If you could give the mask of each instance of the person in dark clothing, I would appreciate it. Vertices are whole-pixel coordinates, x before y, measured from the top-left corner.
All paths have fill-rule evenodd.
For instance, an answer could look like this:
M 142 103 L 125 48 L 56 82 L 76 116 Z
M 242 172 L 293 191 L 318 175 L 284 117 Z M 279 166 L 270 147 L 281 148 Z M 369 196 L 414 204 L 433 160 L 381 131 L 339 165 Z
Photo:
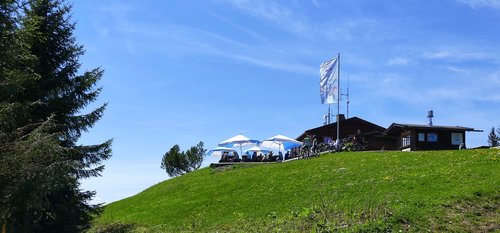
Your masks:
M 252 161 L 253 162 L 257 162 L 257 153 L 255 150 L 252 155 L 252 159 L 251 157 Z
M 290 159 L 290 153 L 288 150 L 285 154 L 285 158 L 283 159 L 287 160 Z
M 356 144 L 357 143 L 362 149 L 364 146 L 364 136 L 363 138 L 360 128 L 359 130 L 358 128 L 357 133 L 354 138 Z

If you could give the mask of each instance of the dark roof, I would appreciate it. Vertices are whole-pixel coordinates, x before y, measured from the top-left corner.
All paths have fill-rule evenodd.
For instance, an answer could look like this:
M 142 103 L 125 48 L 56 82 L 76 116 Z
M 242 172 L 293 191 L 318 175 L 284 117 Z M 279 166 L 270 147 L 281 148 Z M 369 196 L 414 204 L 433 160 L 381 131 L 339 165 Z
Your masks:
M 360 125 L 364 125 L 366 127 L 361 127 L 361 129 L 365 134 L 370 132 L 385 132 L 386 128 L 365 120 L 358 117 L 353 117 L 345 119 L 340 119 L 341 130 L 340 135 L 345 137 L 349 133 L 355 133 L 355 130 L 360 129 Z M 307 130 L 295 139 L 301 141 L 307 134 L 321 134 L 321 132 L 331 132 L 331 134 L 336 135 L 337 122 L 333 122 L 333 123 L 314 128 Z M 346 132 L 345 126 L 349 127 L 351 131 L 354 130 L 353 132 Z
M 381 129 L 385 130 L 385 128 L 381 126 L 375 124 L 371 122 L 365 120 L 358 117 L 351 117 L 346 119 L 340 120 L 341 123 L 356 122 L 362 122 L 373 125 L 376 127 L 378 127 Z M 336 127 L 337 122 L 334 122 L 328 125 L 325 125 L 318 127 L 307 130 L 306 132 L 309 131 L 313 131 L 317 129 L 328 127 L 332 125 Z
M 384 131 L 384 135 L 388 135 L 395 131 L 400 131 L 404 129 L 430 129 L 438 131 L 478 131 L 473 128 L 458 126 L 434 126 L 415 124 L 408 124 L 394 123 L 390 126 Z

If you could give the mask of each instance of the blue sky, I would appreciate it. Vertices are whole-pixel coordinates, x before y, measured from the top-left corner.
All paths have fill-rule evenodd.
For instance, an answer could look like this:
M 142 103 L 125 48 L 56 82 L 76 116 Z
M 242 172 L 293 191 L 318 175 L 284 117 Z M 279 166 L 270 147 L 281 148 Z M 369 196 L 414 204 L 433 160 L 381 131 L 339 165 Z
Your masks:
M 241 133 L 255 139 L 264 139 L 279 134 L 297 138 L 304 130 L 322 125 L 328 106 L 320 104 L 319 87 L 319 65 L 341 53 L 341 87 L 345 92 L 349 75 L 351 99 L 350 116 L 357 116 L 385 127 L 394 122 L 403 123 L 425 124 L 427 111 L 434 109 L 436 125 L 457 125 L 483 129 L 485 133 L 467 133 L 468 147 L 485 145 L 489 128 L 500 125 L 500 0 L 384 1 L 291 0 L 287 1 L 208 0 L 204 1 L 118 0 L 103 1 L 87 0 L 73 2 L 73 18 L 78 22 L 75 33 L 78 42 L 86 48 L 86 54 L 81 57 L 82 70 L 100 67 L 106 71 L 99 85 L 104 89 L 99 99 L 91 108 L 108 101 L 109 106 L 103 118 L 80 141 L 85 144 L 98 143 L 114 137 L 113 157 L 108 161 L 102 177 L 83 181 L 83 188 L 97 191 L 96 202 L 111 202 L 133 195 L 169 177 L 160 167 L 161 156 L 177 143 L 183 151 L 203 140 L 208 150 L 225 139 Z M 344 101 L 340 112 L 345 113 L 346 109 Z

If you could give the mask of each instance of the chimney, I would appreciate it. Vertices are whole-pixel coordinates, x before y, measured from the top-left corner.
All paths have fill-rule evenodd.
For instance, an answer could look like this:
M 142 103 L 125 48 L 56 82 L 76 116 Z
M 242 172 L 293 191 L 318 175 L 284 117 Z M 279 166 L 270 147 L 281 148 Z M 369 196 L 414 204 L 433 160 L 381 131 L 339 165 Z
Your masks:
M 433 114 L 433 110 L 429 110 L 428 112 L 428 116 L 427 117 L 429 120 L 428 126 L 433 126 L 433 124 L 432 120 L 434 116 Z
M 345 120 L 345 115 L 343 114 L 338 114 L 337 117 L 337 122 Z

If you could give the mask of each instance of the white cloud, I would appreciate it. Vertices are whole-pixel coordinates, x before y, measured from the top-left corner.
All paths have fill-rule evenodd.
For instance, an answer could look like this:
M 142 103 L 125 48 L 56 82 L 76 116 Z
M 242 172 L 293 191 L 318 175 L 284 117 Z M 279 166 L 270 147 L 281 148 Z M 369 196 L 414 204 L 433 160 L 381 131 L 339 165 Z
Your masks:
M 133 11 L 136 6 L 135 6 L 128 4 L 112 4 L 108 5 L 103 5 L 97 8 L 105 14 L 109 14 L 115 17 L 121 17 L 127 15 Z
M 466 52 L 451 48 L 444 48 L 433 51 L 423 53 L 423 57 L 427 59 L 442 60 L 456 61 L 473 60 L 486 60 L 491 59 L 494 57 L 493 56 L 487 53 L 481 52 Z
M 464 74 L 468 74 L 469 72 L 468 70 L 456 67 L 450 66 L 446 66 L 445 68 L 451 71 L 458 73 Z
M 264 18 L 272 20 L 278 20 L 284 18 L 288 18 L 291 14 L 289 10 L 277 4 L 272 2 L 262 1 L 238 0 L 228 0 L 227 2 L 236 7 L 241 9 L 250 14 Z
M 242 26 L 227 18 L 212 12 L 211 14 L 215 17 L 219 19 L 224 22 L 225 22 L 234 27 L 240 31 L 262 42 L 268 43 L 268 40 L 258 33 L 254 31 Z
M 400 57 L 395 57 L 397 58 L 390 59 L 386 64 L 389 66 L 403 66 L 408 64 L 408 60 Z
M 292 72 L 296 72 L 306 74 L 314 74 L 319 70 L 316 68 L 299 64 L 287 63 L 289 62 L 284 61 L 282 62 L 274 60 L 269 60 L 261 58 L 242 55 L 232 54 L 224 54 L 228 57 L 229 57 L 255 65 L 270 68 L 287 71 Z
M 459 2 L 467 5 L 474 9 L 485 8 L 493 8 L 500 9 L 500 0 L 456 0 Z
M 263 20 L 269 21 L 279 29 L 292 33 L 296 36 L 309 39 L 320 38 L 343 39 L 343 40 L 362 39 L 373 41 L 381 36 L 388 36 L 380 32 L 380 24 L 377 20 L 364 18 L 359 18 L 340 21 L 338 19 L 321 23 L 311 23 L 307 17 L 289 7 L 279 4 L 280 1 L 275 2 L 266 0 L 264 1 L 237 0 L 225 0 L 225 2 L 241 10 L 247 14 Z M 313 4 L 319 8 L 319 2 L 313 0 Z
M 292 11 L 286 7 L 280 5 L 274 2 L 266 1 L 235 0 L 228 0 L 226 2 L 252 16 L 273 22 L 282 28 L 293 32 L 299 34 L 304 35 L 308 35 L 309 26 L 302 22 L 292 15 Z
M 364 40 L 371 43 L 387 35 L 380 30 L 380 24 L 378 20 L 363 18 L 358 19 L 353 19 L 345 21 L 333 21 L 322 24 L 312 30 L 319 37 L 324 37 L 332 39 L 344 40 L 348 41 L 353 40 Z
M 316 73 L 317 69 L 300 63 L 293 60 L 297 52 L 285 48 L 269 47 L 265 44 L 261 45 L 243 43 L 226 36 L 196 28 L 178 25 L 144 25 L 128 22 L 118 29 L 127 35 L 126 43 L 128 52 L 133 53 L 139 51 L 160 53 L 169 56 L 176 50 L 176 55 L 196 53 L 225 58 L 238 62 L 279 70 L 295 73 L 309 74 Z M 260 51 L 266 51 L 264 54 Z

